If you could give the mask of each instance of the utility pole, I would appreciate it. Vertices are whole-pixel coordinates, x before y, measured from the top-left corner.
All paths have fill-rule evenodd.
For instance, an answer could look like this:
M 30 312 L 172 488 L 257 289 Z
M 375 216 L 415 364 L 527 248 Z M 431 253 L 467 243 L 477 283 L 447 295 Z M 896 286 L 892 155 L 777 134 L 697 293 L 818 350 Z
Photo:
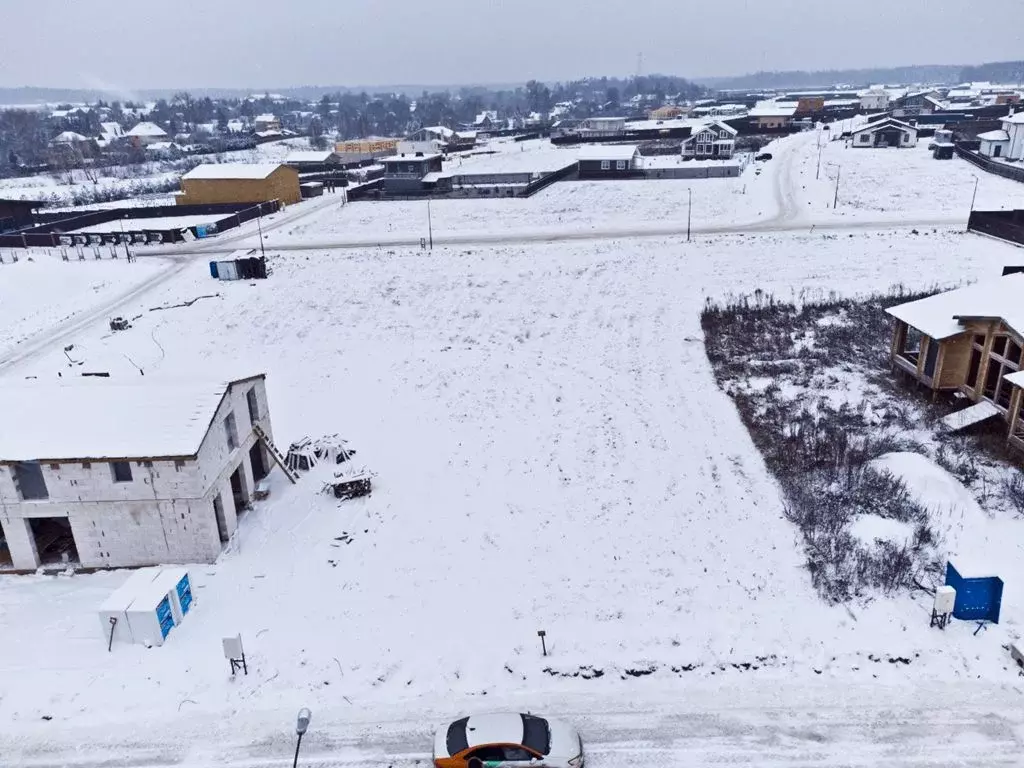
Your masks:
M 257 219 L 260 245 L 261 257 L 265 259 L 265 255 L 264 242 L 263 238 L 261 225 L 262 209 L 262 204 L 260 204 L 259 211 Z
M 822 151 L 821 134 L 821 130 L 819 127 L 818 138 L 818 144 L 817 148 L 818 150 L 817 161 L 816 180 L 820 179 L 820 172 Z
M 130 263 L 131 258 L 123 222 L 125 217 L 119 217 L 119 222 L 122 235 L 122 242 L 124 243 L 125 249 L 126 258 Z
M 690 242 L 691 238 L 691 230 L 692 208 L 692 188 L 688 188 L 688 208 L 687 231 L 687 242 Z
M 970 209 L 970 213 L 973 213 L 974 206 L 975 206 L 977 190 L 978 189 L 979 177 L 973 174 L 974 182 L 975 180 Z
M 834 211 L 837 207 L 838 201 L 838 196 L 841 173 L 841 165 L 837 165 L 837 172 L 835 193 L 833 207 Z
M 431 214 L 430 201 L 428 198 L 427 202 L 428 214 L 428 225 L 429 247 L 431 251 L 433 246 L 432 231 L 432 221 Z

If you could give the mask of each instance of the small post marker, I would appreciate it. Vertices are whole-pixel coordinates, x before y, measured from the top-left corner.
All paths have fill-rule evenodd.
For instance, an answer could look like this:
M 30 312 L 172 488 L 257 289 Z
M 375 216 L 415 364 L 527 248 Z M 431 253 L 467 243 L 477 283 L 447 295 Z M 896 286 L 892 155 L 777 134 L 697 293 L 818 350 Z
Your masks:
M 546 635 L 546 630 L 538 630 L 537 634 L 541 638 L 542 646 L 543 656 L 547 657 L 546 643 L 545 639 Z

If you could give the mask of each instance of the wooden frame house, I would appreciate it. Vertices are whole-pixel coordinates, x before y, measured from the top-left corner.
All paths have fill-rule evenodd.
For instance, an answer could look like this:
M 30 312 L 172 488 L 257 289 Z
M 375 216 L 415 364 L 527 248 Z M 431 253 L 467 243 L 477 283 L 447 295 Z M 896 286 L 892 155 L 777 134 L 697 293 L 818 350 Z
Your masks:
M 1009 425 L 1008 443 L 1024 452 L 1024 274 L 1017 273 L 890 308 L 886 312 L 895 319 L 890 354 L 892 365 L 936 393 L 943 391 L 961 393 L 975 404 L 975 413 L 959 421 L 964 425 L 995 415 L 1001 416 Z

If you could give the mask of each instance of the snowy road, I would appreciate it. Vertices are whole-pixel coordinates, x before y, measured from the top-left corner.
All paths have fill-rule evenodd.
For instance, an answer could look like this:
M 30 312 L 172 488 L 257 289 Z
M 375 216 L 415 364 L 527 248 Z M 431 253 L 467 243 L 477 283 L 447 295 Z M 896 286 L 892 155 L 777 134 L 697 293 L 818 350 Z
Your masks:
M 433 240 L 434 246 L 457 245 L 512 245 L 532 243 L 614 240 L 633 238 L 687 237 L 687 228 L 685 224 L 641 225 L 627 227 L 561 228 L 539 228 L 482 232 L 435 234 Z M 906 229 L 922 227 L 955 228 L 962 231 L 967 222 L 961 216 L 938 215 L 895 221 L 891 219 L 842 221 L 826 220 L 817 222 L 775 218 L 761 222 L 735 225 L 708 225 L 689 228 L 692 235 L 795 233 L 812 231 L 832 232 Z M 340 250 L 382 247 L 418 247 L 421 243 L 421 236 L 414 233 L 373 237 L 316 239 L 276 242 L 267 249 L 275 251 Z M 177 254 L 209 254 L 230 252 L 233 248 L 219 248 L 212 244 L 201 251 L 177 250 Z M 235 247 L 253 247 L 258 245 L 258 239 L 249 239 Z
M 756 766 L 760 768 L 936 768 L 943 766 L 990 768 L 1020 765 L 1022 721 L 1019 711 L 1019 695 L 1008 687 L 954 686 L 913 688 L 788 689 L 784 682 L 773 696 L 764 688 L 723 689 L 707 700 L 708 691 L 699 689 L 652 708 L 664 694 L 650 693 L 641 707 L 621 709 L 626 702 L 601 699 L 587 703 L 581 694 L 564 703 L 558 714 L 571 720 L 582 731 L 589 768 L 676 768 L 680 766 Z M 20 749 L 17 739 L 5 747 L 8 760 L 24 768 L 265 768 L 286 764 L 293 754 L 294 738 L 278 713 L 248 713 L 235 725 L 232 712 L 219 721 L 200 722 L 191 717 L 176 723 L 174 733 L 68 733 L 61 731 L 44 747 Z M 362 713 L 354 720 L 336 720 L 314 711 L 313 726 L 303 743 L 300 764 L 309 768 L 428 768 L 431 728 L 445 717 L 423 712 L 397 720 Z M 203 727 L 205 738 L 192 740 L 189 727 Z M 66 751 L 70 739 L 79 739 L 80 749 Z M 790 696 L 804 700 L 795 706 L 781 701 Z

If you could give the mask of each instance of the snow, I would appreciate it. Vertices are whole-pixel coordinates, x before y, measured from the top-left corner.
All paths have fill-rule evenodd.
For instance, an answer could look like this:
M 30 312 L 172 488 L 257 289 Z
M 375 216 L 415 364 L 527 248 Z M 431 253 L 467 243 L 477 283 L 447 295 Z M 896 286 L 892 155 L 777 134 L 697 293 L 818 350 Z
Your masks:
M 866 149 L 848 152 L 845 141 L 828 141 L 829 134 L 823 132 L 820 173 L 818 169 L 817 132 L 805 132 L 771 145 L 793 154 L 793 164 L 786 174 L 791 182 L 783 197 L 799 219 L 811 223 L 867 221 L 901 221 L 919 226 L 940 220 L 956 221 L 965 228 L 977 182 L 976 210 L 1002 210 L 1024 208 L 1024 184 L 983 172 L 963 159 L 936 161 L 923 140 L 912 148 Z M 839 207 L 832 209 L 838 175 L 839 179 Z M 780 160 L 778 149 L 765 148 L 777 156 L 773 163 Z
M 884 469 L 903 481 L 909 490 L 929 510 L 931 524 L 947 557 L 964 577 L 998 576 L 1008 584 L 1019 584 L 1024 577 L 1024 538 L 1020 534 L 1020 520 L 1010 515 L 988 515 L 971 493 L 953 476 L 926 457 L 911 453 L 893 453 L 880 457 L 871 464 L 877 468 Z M 1024 606 L 1024 597 L 1019 590 L 1007 589 L 1003 595 L 1001 629 L 1014 639 L 1019 637 L 1020 614 Z
M 1011 328 L 1024 330 L 1024 303 L 1020 300 L 1024 292 L 1024 273 L 1015 273 L 896 306 L 888 309 L 887 313 L 935 339 L 944 339 L 963 333 L 965 329 L 958 318 L 1000 318 Z
M 578 159 L 582 161 L 610 160 L 614 161 L 623 160 L 632 160 L 634 156 L 638 154 L 638 148 L 634 145 L 600 145 L 596 144 L 582 147 L 578 150 Z
M 319 151 L 313 150 L 311 151 L 303 151 L 293 152 L 287 155 L 284 162 L 288 164 L 295 163 L 323 163 L 328 161 L 334 154 L 332 150 Z
M 470 746 L 504 743 L 521 743 L 523 736 L 523 721 L 521 715 L 509 713 L 501 714 L 494 713 L 490 714 L 471 716 L 466 726 L 467 738 Z
M 487 145 L 487 150 L 449 156 L 445 162 L 442 175 L 447 176 L 467 174 L 536 173 L 550 173 L 575 163 L 578 159 L 575 149 L 555 146 L 546 140 L 527 140 L 522 142 L 496 141 Z
M 169 134 L 157 125 L 151 122 L 141 122 L 128 131 L 125 135 L 131 137 L 164 137 Z
M 281 167 L 279 164 L 269 163 L 203 163 L 182 176 L 182 180 L 209 179 L 230 179 L 234 180 L 265 179 Z
M 1017 386 L 1024 387 L 1024 370 L 1019 372 L 1004 376 L 1004 379 L 1012 384 Z
M 195 456 L 229 384 L 225 382 L 179 380 L 146 376 L 131 383 L 104 379 L 71 381 L 58 386 L 39 382 L 18 384 L 8 380 L 0 383 L 5 410 L 5 428 L 0 437 L 0 461 L 83 459 L 184 457 Z
M 1009 141 L 1009 136 L 1006 130 L 994 130 L 978 134 L 977 138 L 980 140 L 989 141 Z
M 69 231 L 69 234 L 80 233 L 106 233 L 126 231 L 182 229 L 198 225 L 211 224 L 231 216 L 221 213 L 214 214 L 143 218 L 117 219 Z
M 958 431 L 1000 414 L 1000 410 L 993 404 L 987 401 L 982 401 L 961 410 L 955 412 L 941 419 L 942 424 L 951 431 Z
M 19 261 L 11 264 L 5 253 L 5 263 L 0 264 L 0 364 L 23 343 L 27 342 L 38 332 L 62 323 L 69 323 L 89 314 L 89 310 L 116 296 L 128 293 L 166 269 L 167 263 L 157 257 L 128 264 L 125 260 L 95 260 L 63 262 L 57 257 L 21 252 Z
M 875 514 L 863 514 L 855 517 L 850 526 L 850 533 L 862 542 L 870 546 L 879 540 L 894 543 L 898 545 L 905 545 L 913 539 L 914 533 L 914 526 L 908 523 L 882 517 Z
M 739 156 L 733 159 L 725 160 L 710 160 L 692 159 L 684 161 L 681 155 L 654 155 L 641 158 L 641 164 L 643 168 L 650 169 L 684 167 L 688 168 L 736 166 L 740 164 Z
M 854 136 L 861 133 L 874 131 L 882 127 L 891 125 L 901 127 L 911 131 L 916 131 L 916 128 L 904 122 L 891 118 L 884 118 L 877 121 L 868 123 L 853 132 Z
M 791 117 L 796 114 L 797 106 L 785 106 L 770 104 L 759 103 L 749 110 L 748 116 L 753 118 L 766 117 Z
M 908 595 L 845 606 L 826 606 L 810 586 L 798 533 L 786 520 L 778 488 L 709 367 L 698 317 L 705 300 L 758 289 L 786 297 L 956 283 L 995 274 L 1014 252 L 1009 245 L 943 228 L 913 237 L 906 222 L 959 210 L 938 196 L 934 211 L 913 198 L 898 205 L 898 220 L 824 235 L 811 227 L 832 215 L 804 185 L 817 153 L 813 135 L 771 144 L 776 160 L 735 180 L 560 183 L 527 200 L 432 201 L 435 231 L 507 237 L 511 242 L 468 246 L 274 250 L 352 232 L 371 241 L 393 231 L 426 232 L 425 203 L 322 204 L 276 230 L 264 227 L 274 272 L 267 282 L 221 285 L 222 299 L 142 316 L 129 331 L 110 335 L 100 314 L 9 367 L 9 376 L 51 382 L 68 367 L 63 345 L 119 380 L 172 374 L 198 376 L 212 365 L 268 372 L 270 415 L 282 445 L 303 435 L 341 433 L 377 475 L 371 497 L 338 504 L 306 477 L 293 487 L 275 469 L 268 501 L 255 503 L 217 564 L 191 567 L 197 607 L 161 648 L 119 647 L 109 654 L 96 625 L 95 608 L 128 577 L 124 572 L 0 578 L 0 660 L 16 695 L 0 697 L 0 719 L 16 725 L 8 759 L 19 765 L 99 762 L 258 766 L 293 747 L 287 721 L 300 705 L 315 710 L 308 746 L 322 765 L 411 765 L 429 749 L 427 724 L 485 708 L 574 712 L 597 767 L 622 765 L 636 751 L 647 765 L 808 762 L 808 748 L 830 765 L 849 762 L 852 744 L 864 764 L 912 762 L 1013 765 L 1019 758 L 1019 715 L 1003 644 L 1019 629 L 1019 610 L 1008 588 L 1002 624 L 974 637 L 972 624 L 929 631 L 926 597 Z M 989 554 L 1010 585 L 1023 563 L 1018 520 L 988 518 L 936 468 L 892 455 L 880 461 L 928 498 L 956 555 Z M 151 261 L 55 263 L 35 278 L 40 262 L 0 265 L 0 321 L 10 313 L 26 332 L 45 333 L 55 318 L 100 304 L 83 285 L 104 266 L 137 278 Z M 608 223 L 625 227 L 686 223 L 686 193 L 693 187 L 695 223 L 761 221 L 757 229 L 698 237 L 606 235 L 587 240 L 530 242 L 536 226 L 567 226 L 587 234 Z M 118 307 L 126 317 L 210 292 L 208 256 L 180 254 L 175 275 Z M 219 639 L 241 632 L 249 658 L 249 676 L 229 677 Z M 936 190 L 956 175 L 957 164 L 935 162 L 913 179 Z M 860 158 L 847 160 L 852 190 L 870 199 Z M 541 658 L 536 630 L 546 629 L 550 656 Z M 602 670 L 602 678 L 570 677 L 583 666 Z

